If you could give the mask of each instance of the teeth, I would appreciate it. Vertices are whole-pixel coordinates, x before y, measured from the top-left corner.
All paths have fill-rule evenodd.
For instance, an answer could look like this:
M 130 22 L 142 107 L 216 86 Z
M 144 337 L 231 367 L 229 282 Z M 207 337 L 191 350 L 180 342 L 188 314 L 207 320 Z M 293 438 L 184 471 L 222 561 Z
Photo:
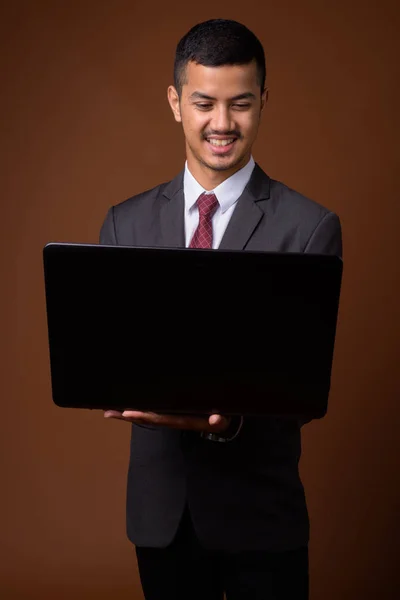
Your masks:
M 207 140 L 213 145 L 218 146 L 225 146 L 233 142 L 235 140 L 233 139 L 229 139 L 224 140 L 216 139 L 211 139 Z

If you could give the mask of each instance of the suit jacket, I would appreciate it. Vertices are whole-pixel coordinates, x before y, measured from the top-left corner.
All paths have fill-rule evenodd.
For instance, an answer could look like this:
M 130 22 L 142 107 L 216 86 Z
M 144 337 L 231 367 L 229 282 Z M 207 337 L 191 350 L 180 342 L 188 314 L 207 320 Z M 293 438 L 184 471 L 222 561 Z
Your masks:
M 260 418 L 247 417 L 237 438 L 227 444 L 202 439 L 198 433 L 132 424 L 127 493 L 127 530 L 129 539 L 137 546 L 165 547 L 174 539 L 186 502 L 189 507 L 196 532 L 201 542 L 210 549 L 235 551 L 256 550 L 283 551 L 307 545 L 309 537 L 309 523 L 304 492 L 298 469 L 301 450 L 300 422 L 294 419 Z M 220 245 L 222 249 L 323 253 L 342 256 L 340 221 L 334 213 L 271 178 L 256 164 L 252 175 L 236 206 Z M 175 179 L 131 198 L 110 209 L 101 230 L 100 239 L 101 244 L 145 246 L 185 247 L 183 176 L 182 171 Z M 265 312 L 262 317 L 268 320 L 272 316 Z M 259 359 L 254 348 L 254 361 Z

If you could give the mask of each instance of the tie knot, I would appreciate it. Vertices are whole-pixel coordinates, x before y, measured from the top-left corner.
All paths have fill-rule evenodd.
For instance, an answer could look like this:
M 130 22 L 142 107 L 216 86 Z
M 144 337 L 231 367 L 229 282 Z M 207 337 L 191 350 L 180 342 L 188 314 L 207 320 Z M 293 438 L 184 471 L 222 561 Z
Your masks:
M 200 217 L 211 217 L 215 211 L 218 205 L 218 201 L 214 193 L 202 193 L 199 197 L 196 203 L 198 208 Z

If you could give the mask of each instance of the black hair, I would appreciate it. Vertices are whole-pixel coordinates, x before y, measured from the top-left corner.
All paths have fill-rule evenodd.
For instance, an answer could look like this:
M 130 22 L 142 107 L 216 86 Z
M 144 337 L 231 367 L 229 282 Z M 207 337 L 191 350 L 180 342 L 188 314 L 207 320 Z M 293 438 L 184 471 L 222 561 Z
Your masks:
M 213 19 L 198 24 L 191 28 L 179 42 L 176 49 L 174 68 L 174 84 L 180 98 L 185 78 L 186 65 L 192 61 L 201 65 L 215 67 L 227 65 L 241 65 L 250 63 L 254 60 L 256 62 L 259 86 L 262 94 L 265 85 L 266 73 L 265 56 L 263 46 L 253 32 L 239 22 L 223 19 Z

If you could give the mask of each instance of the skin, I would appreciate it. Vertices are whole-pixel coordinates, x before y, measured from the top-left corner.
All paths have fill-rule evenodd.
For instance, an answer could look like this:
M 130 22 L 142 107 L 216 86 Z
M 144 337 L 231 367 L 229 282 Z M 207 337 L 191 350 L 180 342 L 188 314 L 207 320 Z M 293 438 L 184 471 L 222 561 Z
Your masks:
M 247 164 L 250 159 L 252 147 L 257 135 L 262 111 L 267 101 L 267 89 L 261 94 L 255 62 L 244 65 L 228 65 L 220 67 L 207 67 L 191 62 L 187 65 L 185 77 L 180 98 L 174 86 L 168 87 L 168 100 L 176 121 L 182 124 L 185 139 L 186 153 L 189 170 L 198 182 L 207 190 L 213 189 Z M 123 412 L 105 411 L 104 418 L 112 418 L 140 424 L 148 424 L 179 429 L 219 433 L 225 431 L 229 425 L 231 419 L 222 415 L 214 414 L 204 418 L 199 417 L 166 415 L 128 410 Z M 207 140 L 211 138 L 218 139 L 235 139 L 228 152 L 220 155 Z
M 252 147 L 257 135 L 262 111 L 267 101 L 267 89 L 261 95 L 255 62 L 244 65 L 228 65 L 220 67 L 207 67 L 191 62 L 187 65 L 185 81 L 180 98 L 174 86 L 168 87 L 168 98 L 175 120 L 182 124 L 185 137 L 186 153 L 189 170 L 198 182 L 207 190 L 211 190 L 221 183 L 247 164 L 250 159 Z M 218 155 L 213 148 L 206 140 L 208 136 L 221 139 L 235 137 L 236 141 L 228 154 Z

